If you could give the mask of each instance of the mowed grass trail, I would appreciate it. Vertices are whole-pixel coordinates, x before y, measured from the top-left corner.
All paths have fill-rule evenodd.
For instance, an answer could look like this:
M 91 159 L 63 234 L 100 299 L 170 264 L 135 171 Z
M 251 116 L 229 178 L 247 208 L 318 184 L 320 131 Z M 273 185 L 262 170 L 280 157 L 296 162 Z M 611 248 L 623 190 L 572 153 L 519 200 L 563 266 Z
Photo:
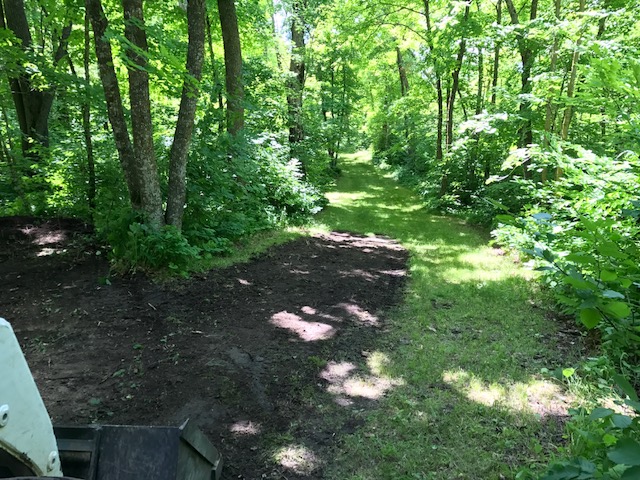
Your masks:
M 520 468 L 540 469 L 562 442 L 562 420 L 569 405 L 561 385 L 539 375 L 543 367 L 550 369 L 571 365 L 570 350 L 556 343 L 558 326 L 549 318 L 544 299 L 531 280 L 532 274 L 487 244 L 487 237 L 454 219 L 429 215 L 416 196 L 373 167 L 367 152 L 342 157 L 343 174 L 335 190 L 328 194 L 331 204 L 318 220 L 331 229 L 386 235 L 398 240 L 411 252 L 410 277 L 404 301 L 390 316 L 387 332 L 376 353 L 379 374 L 391 378 L 395 385 L 368 415 L 364 426 L 344 441 L 335 462 L 327 466 L 327 479 L 512 479 Z

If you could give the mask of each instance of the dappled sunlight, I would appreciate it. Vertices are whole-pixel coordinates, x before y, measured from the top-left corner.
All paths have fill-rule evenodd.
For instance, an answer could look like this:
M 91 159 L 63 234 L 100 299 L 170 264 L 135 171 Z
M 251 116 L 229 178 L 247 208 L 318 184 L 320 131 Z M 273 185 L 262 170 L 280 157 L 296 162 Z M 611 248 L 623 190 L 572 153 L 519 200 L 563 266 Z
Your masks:
M 373 374 L 380 376 L 387 375 L 386 371 L 391 364 L 391 360 L 388 355 L 384 353 L 379 351 L 371 352 L 367 357 L 367 365 Z
M 331 204 L 347 204 L 361 200 L 373 197 L 374 196 L 366 192 L 344 192 L 335 191 L 331 192 L 328 192 L 325 194 Z
M 308 342 L 331 339 L 336 333 L 336 329 L 330 325 L 318 322 L 311 322 L 303 320 L 300 316 L 286 311 L 275 313 L 270 319 L 270 323 L 280 328 L 288 330 L 297 335 L 301 339 Z
M 260 423 L 244 420 L 238 421 L 231 425 L 229 429 L 234 435 L 239 437 L 244 436 L 251 436 L 260 434 L 262 431 L 262 426 Z
M 489 383 L 464 370 L 451 370 L 443 373 L 443 381 L 467 397 L 471 401 L 490 407 L 498 407 L 503 408 L 513 413 L 524 413 L 537 415 L 541 418 L 551 415 L 556 416 L 567 416 L 569 401 L 559 385 L 548 380 L 542 380 L 532 377 L 526 382 L 509 382 L 502 384 L 495 382 Z
M 384 371 L 389 362 L 387 355 L 378 351 L 367 354 L 367 363 L 370 373 L 360 372 L 357 366 L 350 362 L 329 362 L 320 374 L 320 378 L 328 382 L 327 391 L 335 396 L 336 403 L 343 406 L 352 405 L 352 399 L 361 398 L 372 400 L 377 400 L 381 398 L 391 389 L 405 384 L 403 380 L 386 375 Z
M 295 444 L 291 444 L 278 449 L 274 455 L 275 461 L 283 467 L 293 472 L 298 475 L 310 475 L 321 466 L 321 460 L 313 451 L 303 445 Z
M 448 268 L 443 270 L 443 277 L 446 278 L 448 283 L 456 284 L 474 282 L 496 282 L 504 280 L 512 275 L 507 271 L 501 270 L 488 270 L 473 268 L 471 265 L 454 268 Z
M 368 281 L 375 281 L 378 277 L 378 276 L 364 270 L 360 269 L 353 269 L 351 270 L 342 270 L 338 271 L 338 274 L 344 277 L 359 277 L 363 278 Z
M 357 305 L 352 303 L 341 303 L 337 306 L 345 310 L 345 312 L 353 318 L 359 323 L 366 326 L 379 326 L 380 322 L 379 318 L 376 316 L 363 309 Z
M 61 252 L 61 250 L 47 247 L 40 249 L 40 251 L 35 255 L 39 257 L 50 256 Z
M 67 240 L 67 234 L 64 232 L 54 232 L 35 227 L 25 227 L 18 230 L 25 235 L 29 236 L 33 236 L 33 244 L 41 246 L 64 242 Z

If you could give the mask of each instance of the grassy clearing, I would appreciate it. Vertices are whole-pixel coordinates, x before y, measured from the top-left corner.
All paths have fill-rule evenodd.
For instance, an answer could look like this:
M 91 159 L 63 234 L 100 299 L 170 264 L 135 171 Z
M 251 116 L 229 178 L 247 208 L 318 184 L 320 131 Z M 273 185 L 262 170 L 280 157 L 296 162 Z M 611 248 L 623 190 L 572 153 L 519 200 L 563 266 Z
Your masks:
M 416 196 L 390 178 L 375 171 L 367 154 L 361 153 L 345 156 L 341 165 L 344 173 L 336 189 L 328 194 L 331 204 L 319 219 L 326 228 L 387 235 L 400 241 L 412 254 L 409 285 L 404 303 L 392 313 L 390 335 L 369 358 L 376 359 L 370 367 L 372 375 L 388 380 L 393 386 L 357 433 L 346 438 L 336 462 L 328 465 L 327 478 L 376 479 L 490 479 L 513 478 L 519 468 L 540 468 L 561 441 L 561 419 L 566 412 L 568 401 L 560 385 L 540 376 L 540 369 L 572 365 L 566 349 L 555 343 L 557 326 L 545 314 L 545 300 L 532 281 L 532 274 L 487 245 L 487 237 L 456 220 L 426 214 Z

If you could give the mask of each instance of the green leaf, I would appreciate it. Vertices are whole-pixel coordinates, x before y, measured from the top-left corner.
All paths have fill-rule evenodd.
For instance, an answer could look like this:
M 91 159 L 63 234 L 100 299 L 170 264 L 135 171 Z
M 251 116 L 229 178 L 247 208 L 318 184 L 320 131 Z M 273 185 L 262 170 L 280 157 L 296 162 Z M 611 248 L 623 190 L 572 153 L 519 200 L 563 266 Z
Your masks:
M 566 256 L 566 260 L 579 264 L 592 265 L 596 263 L 596 260 L 590 255 L 584 253 L 576 252 L 578 253 L 573 253 Z
M 597 310 L 593 308 L 588 308 L 580 310 L 580 319 L 587 329 L 591 329 L 598 325 L 602 317 L 601 313 Z
M 624 259 L 628 257 L 628 255 L 621 251 L 615 243 L 611 242 L 607 242 L 597 246 L 597 251 L 602 255 L 618 259 Z
M 568 276 L 564 278 L 565 282 L 577 289 L 588 290 L 597 290 L 596 286 L 589 282 L 575 277 Z
M 633 466 L 640 465 L 640 444 L 636 441 L 628 437 L 623 437 L 618 441 L 616 445 L 607 455 L 609 459 L 617 464 L 621 464 Z
M 617 437 L 611 434 L 608 433 L 604 435 L 603 434 L 602 441 L 607 447 L 610 447 L 616 444 L 617 440 L 618 440 Z
M 514 217 L 510 215 L 498 214 L 500 215 L 496 215 L 495 219 L 499 222 L 508 225 L 515 225 L 516 221 Z
M 598 419 L 605 418 L 612 415 L 614 411 L 610 409 L 601 407 L 598 407 L 593 410 L 589 416 L 589 420 L 594 420 Z
M 600 280 L 605 281 L 603 282 L 608 282 L 616 280 L 618 277 L 616 273 L 608 270 L 603 270 L 600 274 Z
M 631 314 L 631 310 L 627 303 L 621 302 L 613 302 L 608 304 L 603 307 L 606 313 L 618 319 L 622 319 L 627 317 Z
M 632 418 L 628 416 L 619 414 L 615 414 L 611 416 L 611 419 L 613 423 L 617 428 L 624 429 L 629 427 L 632 423 Z
M 640 479 L 640 466 L 633 466 L 633 467 L 626 469 L 620 478 L 620 480 L 636 480 Z
M 575 369 L 573 368 L 567 368 L 562 370 L 562 373 L 565 378 L 568 378 L 575 374 Z
M 631 384 L 625 377 L 617 373 L 612 375 L 612 377 L 618 387 L 628 396 L 630 400 L 636 402 L 640 401 L 637 393 L 634 388 Z
M 628 279 L 625 278 L 620 280 L 620 285 L 625 289 L 630 287 L 633 282 L 629 279 Z
M 621 293 L 617 292 L 613 290 L 604 290 L 602 294 L 605 298 L 609 298 L 611 299 L 615 298 L 619 299 L 623 299 L 626 297 Z

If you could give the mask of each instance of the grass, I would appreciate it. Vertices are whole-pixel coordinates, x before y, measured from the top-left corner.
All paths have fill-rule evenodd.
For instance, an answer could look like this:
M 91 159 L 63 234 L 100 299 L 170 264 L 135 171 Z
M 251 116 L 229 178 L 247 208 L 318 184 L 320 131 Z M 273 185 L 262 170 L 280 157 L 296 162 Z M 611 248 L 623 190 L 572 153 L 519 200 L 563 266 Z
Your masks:
M 536 289 L 532 273 L 488 246 L 486 235 L 454 219 L 427 214 L 414 194 L 374 169 L 366 152 L 343 156 L 341 165 L 343 175 L 334 191 L 328 194 L 331 204 L 319 219 L 321 227 L 370 234 L 383 234 L 398 240 L 411 253 L 410 278 L 403 303 L 390 314 L 390 332 L 371 358 L 381 359 L 375 366 L 376 374 L 390 380 L 391 387 L 368 416 L 365 426 L 345 440 L 335 461 L 328 466 L 326 477 L 340 479 L 512 479 L 520 468 L 539 470 L 561 443 L 562 419 L 568 406 L 562 386 L 540 374 L 541 369 L 571 366 L 572 358 L 565 358 L 568 351 L 555 343 L 557 327 L 544 308 L 545 297 Z

